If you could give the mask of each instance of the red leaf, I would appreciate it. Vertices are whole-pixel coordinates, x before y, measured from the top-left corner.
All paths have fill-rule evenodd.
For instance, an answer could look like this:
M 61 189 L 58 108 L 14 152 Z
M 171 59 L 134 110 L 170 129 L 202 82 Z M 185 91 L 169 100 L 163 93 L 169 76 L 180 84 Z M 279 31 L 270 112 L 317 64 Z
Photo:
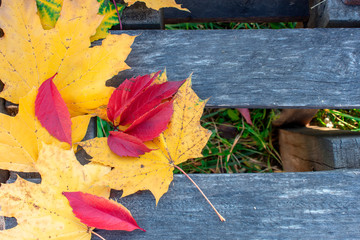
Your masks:
M 63 194 L 68 200 L 71 206 L 76 217 L 80 219 L 82 223 L 86 224 L 87 226 L 96 228 L 100 229 L 111 230 L 117 230 L 132 231 L 136 229 L 142 229 L 145 233 L 145 230 L 139 227 L 135 220 L 132 216 L 130 212 L 122 205 L 108 199 L 100 197 L 86 193 L 78 192 L 63 192 Z
M 110 134 L 107 139 L 108 145 L 111 150 L 116 154 L 120 156 L 138 157 L 146 152 L 150 152 L 151 151 L 143 142 L 143 141 L 134 136 L 129 135 L 125 133 L 121 132 L 110 131 Z
M 136 137 L 143 141 L 148 141 L 153 139 L 158 136 L 166 129 L 168 124 L 171 119 L 173 112 L 173 101 L 169 101 L 161 104 L 157 107 L 148 112 L 137 119 L 131 124 L 129 128 L 124 131 L 124 132 Z
M 253 125 L 250 115 L 249 109 L 245 108 L 237 108 L 237 109 L 245 119 L 248 124 L 252 126 Z
M 56 138 L 61 141 L 66 142 L 72 145 L 71 132 L 71 121 L 70 114 L 67 107 L 58 90 L 52 80 L 56 75 L 43 82 L 39 88 L 35 103 L 35 114 L 43 127 L 46 128 L 49 133 Z
M 120 116 L 125 108 L 135 99 L 137 95 L 141 93 L 150 86 L 157 77 L 160 72 L 158 72 L 152 77 L 149 75 L 139 76 L 135 78 L 131 78 L 130 80 L 126 79 L 113 93 L 109 100 L 107 111 L 107 116 L 110 121 L 114 122 L 116 118 Z
M 126 125 L 131 123 L 141 116 L 155 107 L 160 104 L 163 100 L 172 97 L 176 93 L 179 88 L 186 80 L 182 81 L 176 82 L 166 82 L 162 84 L 152 85 L 142 93 L 137 96 L 134 100 L 123 112 L 121 116 L 120 123 L 122 125 Z

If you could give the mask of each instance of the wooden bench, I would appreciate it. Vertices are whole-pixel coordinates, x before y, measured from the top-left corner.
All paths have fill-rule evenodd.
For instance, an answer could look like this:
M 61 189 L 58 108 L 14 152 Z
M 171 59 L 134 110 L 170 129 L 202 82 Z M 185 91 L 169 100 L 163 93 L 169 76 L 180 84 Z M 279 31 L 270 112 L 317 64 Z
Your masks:
M 207 107 L 284 108 L 306 108 L 310 109 L 331 108 L 360 108 L 360 60 L 360 29 L 327 29 L 316 29 L 253 30 L 249 31 L 229 30 L 201 31 L 171 31 L 155 30 L 121 31 L 116 32 L 137 35 L 132 51 L 126 63 L 133 69 L 122 72 L 111 80 L 113 84 L 137 75 L 150 73 L 166 68 L 170 80 L 181 80 L 193 72 L 193 88 L 202 99 L 210 98 Z M 118 239 L 278 239 L 352 239 L 359 238 L 360 209 L 358 199 L 360 192 L 360 169 L 344 169 L 318 172 L 235 174 L 196 174 L 191 176 L 203 190 L 227 221 L 221 223 L 195 187 L 182 175 L 175 175 L 168 192 L 160 200 L 157 206 L 151 193 L 146 191 L 120 199 L 121 192 L 113 191 L 112 198 L 117 199 L 130 210 L 140 226 L 148 231 L 144 233 L 139 231 L 128 232 L 95 230 L 107 240 Z M 304 0 L 277 0 L 269 4 L 259 0 L 251 1 L 239 0 L 231 1 L 232 9 L 236 6 L 245 10 L 227 20 L 272 21 L 305 21 L 305 26 L 309 17 L 308 2 Z M 213 6 L 217 13 L 226 12 L 218 9 L 224 2 L 218 1 L 206 1 L 208 6 Z M 195 14 L 196 6 L 200 8 L 204 6 L 183 0 L 185 6 Z M 155 16 L 176 16 L 167 9 Z M 305 11 L 301 14 L 294 13 L 302 6 Z M 209 12 L 208 18 L 223 20 L 223 16 L 211 17 Z M 285 17 L 282 9 L 289 9 Z M 206 20 L 201 16 L 193 19 Z M 192 17 L 186 14 L 186 20 Z M 165 18 L 163 22 L 172 21 Z M 140 28 L 147 28 L 140 24 Z

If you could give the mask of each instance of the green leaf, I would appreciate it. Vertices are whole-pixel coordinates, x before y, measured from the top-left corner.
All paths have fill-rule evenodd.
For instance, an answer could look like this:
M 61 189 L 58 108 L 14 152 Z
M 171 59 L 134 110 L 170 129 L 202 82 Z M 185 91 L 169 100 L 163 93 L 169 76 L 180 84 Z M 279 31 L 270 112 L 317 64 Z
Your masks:
M 240 120 L 239 113 L 239 112 L 233 109 L 228 109 L 227 112 L 227 114 L 232 121 L 236 121 Z
M 112 130 L 110 124 L 104 120 L 100 119 L 102 118 L 97 117 L 97 137 L 99 138 L 103 137 L 107 137 L 108 136 L 110 131 Z

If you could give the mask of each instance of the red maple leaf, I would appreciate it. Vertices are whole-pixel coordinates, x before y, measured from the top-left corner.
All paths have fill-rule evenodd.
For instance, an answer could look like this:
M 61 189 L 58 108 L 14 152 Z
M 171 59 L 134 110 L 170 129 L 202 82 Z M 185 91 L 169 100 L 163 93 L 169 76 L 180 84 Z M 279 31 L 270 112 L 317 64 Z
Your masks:
M 152 151 L 143 143 L 157 137 L 166 129 L 173 113 L 173 103 L 171 100 L 172 96 L 176 93 L 179 88 L 185 81 L 175 82 L 167 82 L 159 84 L 154 83 L 160 72 L 157 72 L 154 76 L 146 75 L 126 80 L 115 90 L 109 100 L 107 111 L 108 118 L 112 123 L 114 127 L 117 131 L 111 131 L 108 140 L 108 145 L 113 152 L 120 156 L 138 157 L 146 152 Z
M 63 192 L 63 195 L 68 199 L 70 206 L 71 206 L 76 217 L 89 227 L 108 230 L 117 230 L 132 231 L 136 229 L 139 229 L 145 232 L 145 230 L 139 227 L 135 220 L 132 216 L 129 210 L 120 204 L 102 197 L 86 193 L 78 192 Z
M 66 142 L 72 145 L 71 130 L 71 124 L 72 124 L 69 112 L 65 102 L 61 96 L 53 81 L 53 79 L 57 74 L 56 74 L 42 83 L 38 90 L 35 102 L 35 114 L 43 127 L 46 128 L 49 133 L 56 138 L 61 141 Z

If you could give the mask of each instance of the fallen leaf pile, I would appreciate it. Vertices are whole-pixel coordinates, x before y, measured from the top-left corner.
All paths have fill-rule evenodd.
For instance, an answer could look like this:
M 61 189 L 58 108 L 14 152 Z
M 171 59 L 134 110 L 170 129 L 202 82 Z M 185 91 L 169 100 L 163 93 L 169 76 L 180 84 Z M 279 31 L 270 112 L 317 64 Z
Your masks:
M 116 89 L 106 86 L 105 82 L 121 71 L 129 68 L 125 62 L 135 37 L 124 34 L 118 35 L 108 34 L 108 30 L 117 22 L 117 10 L 122 11 L 125 5 L 116 5 L 109 0 L 3 0 L 0 9 L 0 27 L 5 34 L 0 39 L 0 79 L 6 85 L 0 96 L 11 102 L 19 104 L 19 112 L 14 118 L 0 113 L 0 169 L 24 172 L 40 172 L 42 183 L 34 183 L 18 177 L 14 183 L 2 184 L 0 188 L 0 215 L 17 218 L 17 226 L 0 232 L 0 239 L 90 239 L 94 228 L 131 231 L 140 228 L 128 210 L 120 204 L 108 199 L 111 188 L 123 190 L 125 196 L 141 190 L 150 190 L 158 201 L 167 190 L 173 178 L 174 167 L 190 158 L 199 157 L 211 133 L 199 125 L 205 102 L 197 97 L 191 88 L 191 78 L 178 82 L 168 82 L 165 73 L 141 76 L 127 80 Z M 93 115 L 99 115 L 112 123 L 113 130 L 108 138 L 98 138 L 82 142 L 90 120 Z M 145 0 L 150 8 L 173 7 L 184 10 L 172 0 Z M 81 165 L 74 155 L 78 145 L 82 146 L 92 158 L 90 163 Z M 91 41 L 104 38 L 100 45 L 91 46 Z M 128 0 L 129 6 L 135 2 Z
M 189 159 L 202 156 L 201 151 L 207 142 L 211 134 L 200 125 L 200 119 L 206 102 L 199 99 L 195 93 L 191 88 L 191 79 L 189 78 L 180 88 L 173 98 L 173 105 L 174 111 L 168 128 L 156 138 L 150 141 L 144 143 L 150 149 L 154 149 L 153 151 L 146 153 L 137 158 L 131 157 L 121 157 L 111 151 L 107 143 L 107 138 L 97 138 L 79 143 L 92 158 L 90 161 L 113 167 L 113 169 L 110 173 L 103 177 L 99 183 L 114 189 L 123 190 L 123 196 L 129 195 L 141 190 L 150 190 L 158 201 L 163 194 L 167 191 L 169 185 L 173 179 L 173 175 L 174 165 L 177 165 Z

